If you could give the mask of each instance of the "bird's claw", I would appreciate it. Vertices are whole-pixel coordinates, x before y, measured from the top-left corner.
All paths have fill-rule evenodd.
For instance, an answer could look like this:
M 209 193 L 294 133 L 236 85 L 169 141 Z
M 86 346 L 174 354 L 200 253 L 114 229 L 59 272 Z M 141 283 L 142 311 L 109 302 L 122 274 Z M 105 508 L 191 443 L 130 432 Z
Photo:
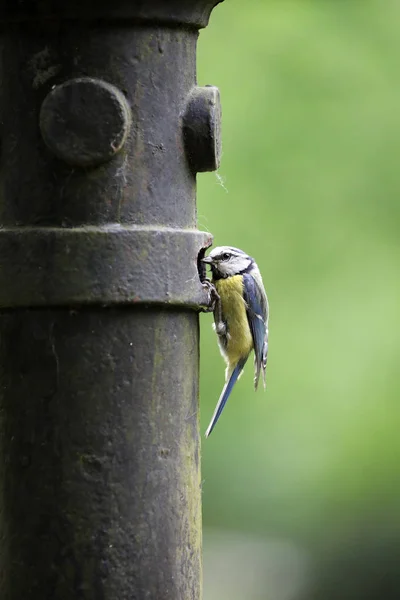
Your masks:
M 203 280 L 202 285 L 207 289 L 208 293 L 209 301 L 207 306 L 202 308 L 202 312 L 214 312 L 216 304 L 220 299 L 220 297 L 213 283 L 207 278 Z
M 217 323 L 219 324 L 214 323 L 213 326 L 213 328 L 216 334 L 221 337 L 222 336 L 230 336 L 227 332 L 227 328 L 226 324 L 222 321 L 220 322 Z

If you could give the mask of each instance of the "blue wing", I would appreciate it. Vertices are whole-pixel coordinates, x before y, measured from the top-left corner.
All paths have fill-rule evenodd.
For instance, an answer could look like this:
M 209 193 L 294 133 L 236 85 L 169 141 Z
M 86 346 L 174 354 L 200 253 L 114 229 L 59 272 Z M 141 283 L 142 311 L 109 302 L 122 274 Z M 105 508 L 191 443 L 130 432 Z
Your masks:
M 245 273 L 243 276 L 244 299 L 247 306 L 247 316 L 253 340 L 255 359 L 255 378 L 254 383 L 256 390 L 258 384 L 261 368 L 263 369 L 264 383 L 265 385 L 265 374 L 268 346 L 268 304 L 266 295 L 261 283 L 258 283 L 251 274 Z

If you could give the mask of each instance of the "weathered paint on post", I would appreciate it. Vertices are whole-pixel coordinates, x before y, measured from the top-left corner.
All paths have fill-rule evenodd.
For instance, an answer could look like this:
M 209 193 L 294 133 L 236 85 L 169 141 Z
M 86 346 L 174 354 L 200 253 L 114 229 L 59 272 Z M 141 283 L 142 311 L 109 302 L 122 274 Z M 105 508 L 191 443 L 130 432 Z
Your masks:
M 216 88 L 196 88 L 195 57 L 198 29 L 205 26 L 217 0 L 115 0 L 111 4 L 92 0 L 0 0 L 1 46 L 0 131 L 0 600 L 145 600 L 199 600 L 201 596 L 201 508 L 198 409 L 198 310 L 209 302 L 199 278 L 198 256 L 210 243 L 210 236 L 196 230 L 195 173 L 219 166 L 219 97 Z

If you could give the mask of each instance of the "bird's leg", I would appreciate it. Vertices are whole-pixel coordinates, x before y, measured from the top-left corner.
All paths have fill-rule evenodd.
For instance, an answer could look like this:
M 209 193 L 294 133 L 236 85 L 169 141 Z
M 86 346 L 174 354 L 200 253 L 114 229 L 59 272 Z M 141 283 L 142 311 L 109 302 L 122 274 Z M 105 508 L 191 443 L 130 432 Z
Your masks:
M 216 307 L 217 303 L 220 303 L 220 297 L 213 283 L 207 277 L 202 281 L 202 285 L 208 290 L 209 298 L 209 303 L 207 307 L 202 307 L 202 312 L 214 312 Z
M 227 328 L 225 323 L 222 318 L 222 311 L 221 302 L 217 301 L 215 305 L 214 314 L 214 322 L 215 320 L 214 326 L 215 332 L 219 335 L 225 335 L 226 333 Z
M 223 338 L 227 338 L 229 334 L 227 332 L 227 326 L 225 322 L 222 317 L 222 306 L 219 296 L 215 303 L 214 314 L 214 323 L 213 327 L 218 336 Z
M 209 306 L 205 308 L 201 308 L 203 312 L 214 312 L 214 322 L 213 326 L 214 330 L 220 338 L 226 338 L 225 343 L 230 336 L 227 330 L 227 326 L 222 317 L 222 307 L 220 297 L 213 283 L 207 278 L 202 281 L 202 285 L 208 290 L 209 294 Z

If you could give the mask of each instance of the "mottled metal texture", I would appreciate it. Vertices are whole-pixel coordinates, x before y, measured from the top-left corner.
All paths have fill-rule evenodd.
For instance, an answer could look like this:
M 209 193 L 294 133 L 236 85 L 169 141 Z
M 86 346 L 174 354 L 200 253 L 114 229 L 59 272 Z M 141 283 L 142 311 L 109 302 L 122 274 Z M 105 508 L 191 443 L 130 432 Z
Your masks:
M 200 546 L 201 542 L 197 383 L 198 344 L 196 312 L 190 311 L 92 308 L 69 312 L 62 309 L 22 310 L 0 314 L 1 436 L 1 558 L 0 591 L 2 600 L 38 599 L 187 599 L 200 598 Z
M 5 228 L 0 231 L 0 308 L 8 307 L 82 305 L 96 303 L 110 305 L 124 303 L 165 304 L 171 306 L 188 306 L 196 309 L 208 301 L 207 295 L 199 282 L 197 259 L 200 248 L 210 245 L 210 235 L 189 229 L 164 228 L 110 224 L 106 226 L 89 226 L 72 228 L 34 227 Z M 43 261 L 44 254 L 48 258 Z
M 46 144 L 59 158 L 72 165 L 84 167 L 95 166 L 108 161 L 123 147 L 131 125 L 130 108 L 123 94 L 114 86 L 102 81 L 86 77 L 71 80 L 54 88 L 45 99 L 41 107 L 40 120 L 41 133 Z M 93 114 L 97 115 L 94 120 Z
M 0 0 L 0 143 L 0 600 L 201 600 L 201 507 L 198 414 L 198 311 L 210 301 L 199 279 L 199 258 L 211 242 L 210 235 L 196 230 L 195 173 L 219 164 L 219 108 L 215 87 L 206 92 L 196 89 L 195 57 L 198 28 L 205 26 L 217 0 L 37 0 Z

